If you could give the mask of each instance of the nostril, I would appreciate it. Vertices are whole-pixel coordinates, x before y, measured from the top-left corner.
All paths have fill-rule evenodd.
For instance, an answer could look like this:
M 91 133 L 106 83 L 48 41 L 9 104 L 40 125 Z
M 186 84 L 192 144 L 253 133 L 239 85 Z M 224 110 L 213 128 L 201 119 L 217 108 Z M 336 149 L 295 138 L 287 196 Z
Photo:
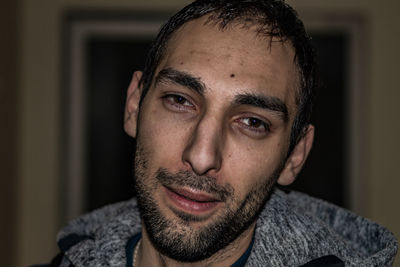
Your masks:
M 184 152 L 183 159 L 184 164 L 192 169 L 195 173 L 199 175 L 203 175 L 207 173 L 212 170 L 217 172 L 220 168 L 222 161 L 219 150 L 218 146 L 207 146 L 199 144 L 198 146 L 193 145 L 188 147 Z

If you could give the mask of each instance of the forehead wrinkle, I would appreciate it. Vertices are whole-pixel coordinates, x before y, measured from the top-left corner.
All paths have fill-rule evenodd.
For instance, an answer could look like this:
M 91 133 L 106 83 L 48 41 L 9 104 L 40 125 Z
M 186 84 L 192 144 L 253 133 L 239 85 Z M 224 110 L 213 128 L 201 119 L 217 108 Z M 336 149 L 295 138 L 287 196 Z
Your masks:
M 204 46 L 200 46 L 198 42 L 191 41 L 185 42 L 186 38 L 192 38 L 194 33 L 200 31 L 200 35 L 204 30 L 211 31 L 208 34 L 212 36 L 209 41 L 213 41 L 214 36 L 220 40 L 219 47 L 223 51 L 211 58 L 212 61 L 218 59 L 226 63 L 232 60 L 238 61 L 236 65 L 239 69 L 226 70 L 230 73 L 235 73 L 239 79 L 240 73 L 235 72 L 249 69 L 244 65 L 250 53 L 247 49 L 240 49 L 242 54 L 238 55 L 235 51 L 230 51 L 230 47 L 235 49 L 239 46 L 243 47 L 248 45 L 248 38 L 236 38 L 233 43 L 226 40 L 225 42 L 221 41 L 221 37 L 213 35 L 223 33 L 228 33 L 232 30 L 234 35 L 244 30 L 248 30 L 235 23 L 226 28 L 222 29 L 215 25 L 209 23 L 205 23 L 208 18 L 202 17 L 186 23 L 175 32 L 168 41 L 166 45 L 166 49 L 161 63 L 159 66 L 159 70 L 168 65 L 168 62 L 174 62 L 178 64 L 177 60 L 181 61 L 181 56 L 185 56 L 186 60 L 194 58 L 194 55 L 199 56 L 208 52 L 213 52 L 216 48 L 212 46 L 203 51 Z M 295 111 L 297 106 L 298 92 L 297 84 L 298 80 L 298 68 L 292 44 L 289 40 L 282 40 L 276 36 L 271 36 L 258 33 L 257 29 L 254 25 L 249 28 L 254 41 L 260 41 L 264 44 L 261 50 L 257 49 L 261 56 L 271 54 L 275 47 L 279 47 L 285 49 L 284 54 L 291 57 L 290 62 L 294 68 L 294 72 L 288 74 L 296 79 L 288 84 L 285 84 L 285 88 L 289 91 L 294 103 L 293 108 L 291 100 L 289 107 L 286 102 L 286 111 L 282 109 L 281 116 L 277 110 L 270 109 L 283 119 L 289 119 L 289 114 Z M 282 70 L 273 68 L 274 64 L 267 62 L 269 67 L 266 74 L 267 76 L 277 78 L 275 72 L 279 74 Z M 253 61 L 253 65 L 257 63 L 259 69 L 266 67 L 259 65 L 266 62 Z M 201 44 L 205 39 L 199 39 Z M 182 40 L 186 46 L 182 47 Z M 230 53 L 234 52 L 235 56 Z M 210 50 L 211 47 L 215 49 L 211 50 Z

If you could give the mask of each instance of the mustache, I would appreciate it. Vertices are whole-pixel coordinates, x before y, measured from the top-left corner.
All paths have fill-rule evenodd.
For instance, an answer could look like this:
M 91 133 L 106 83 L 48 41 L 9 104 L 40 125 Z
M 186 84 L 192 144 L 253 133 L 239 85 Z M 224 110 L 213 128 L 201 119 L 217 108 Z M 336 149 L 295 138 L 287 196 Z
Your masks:
M 159 168 L 156 173 L 155 177 L 162 185 L 167 186 L 172 186 L 189 187 L 193 189 L 209 193 L 209 194 L 216 195 L 222 202 L 234 195 L 234 191 L 233 187 L 228 184 L 224 185 L 219 185 L 216 180 L 217 179 L 210 176 L 204 175 L 200 176 L 193 173 L 193 172 L 181 170 L 175 174 L 171 173 L 165 168 Z

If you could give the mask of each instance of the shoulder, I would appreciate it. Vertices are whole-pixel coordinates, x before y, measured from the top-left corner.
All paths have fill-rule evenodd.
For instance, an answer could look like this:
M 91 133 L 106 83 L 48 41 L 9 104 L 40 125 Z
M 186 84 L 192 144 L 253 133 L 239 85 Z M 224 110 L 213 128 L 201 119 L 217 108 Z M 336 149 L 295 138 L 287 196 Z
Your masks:
M 344 261 L 346 265 L 355 266 L 390 266 L 397 251 L 397 242 L 393 234 L 383 227 L 351 212 L 322 200 L 314 198 L 299 192 L 292 192 L 286 193 L 277 189 L 268 201 L 257 222 L 255 237 L 255 245 L 249 261 L 258 263 L 263 262 L 278 266 L 300 266 L 317 258 L 329 255 L 333 255 Z
M 106 266 L 119 265 L 126 261 L 125 248 L 129 239 L 133 236 L 141 231 L 140 215 L 137 208 L 136 199 L 109 205 L 86 214 L 70 222 L 66 227 L 62 229 L 58 235 L 57 242 L 61 252 L 61 260 L 57 266 L 62 266 L 62 267 L 79 265 L 80 266 Z

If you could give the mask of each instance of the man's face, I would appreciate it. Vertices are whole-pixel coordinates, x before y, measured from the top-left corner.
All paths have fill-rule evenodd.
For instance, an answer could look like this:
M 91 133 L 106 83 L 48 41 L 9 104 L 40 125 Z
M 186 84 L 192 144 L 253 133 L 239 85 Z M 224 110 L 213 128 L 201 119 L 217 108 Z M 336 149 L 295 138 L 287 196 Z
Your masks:
M 226 246 L 252 225 L 267 199 L 273 183 L 277 181 L 284 166 L 289 143 L 291 126 L 296 112 L 295 95 L 298 74 L 294 62 L 294 51 L 289 44 L 256 35 L 253 29 L 245 29 L 239 26 L 232 26 L 223 31 L 212 25 L 204 25 L 204 18 L 187 23 L 175 33 L 169 43 L 163 59 L 156 71 L 154 81 L 141 106 L 138 120 L 137 149 L 135 165 L 136 185 L 138 200 L 146 231 L 155 247 L 161 252 L 172 258 L 182 261 L 197 261 L 207 258 Z

